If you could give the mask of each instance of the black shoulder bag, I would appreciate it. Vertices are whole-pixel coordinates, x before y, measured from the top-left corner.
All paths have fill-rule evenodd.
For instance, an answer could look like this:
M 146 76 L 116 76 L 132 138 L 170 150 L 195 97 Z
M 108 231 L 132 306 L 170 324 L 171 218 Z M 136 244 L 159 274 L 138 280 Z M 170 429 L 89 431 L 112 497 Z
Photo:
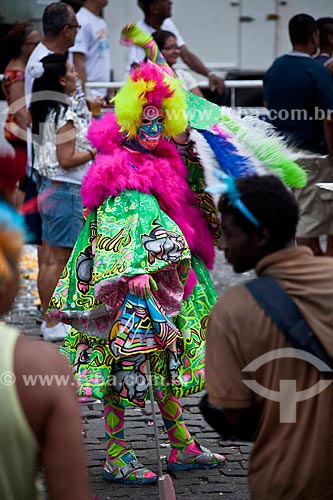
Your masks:
M 244 284 L 260 306 L 275 323 L 296 349 L 305 351 L 315 356 L 326 364 L 330 368 L 322 373 L 329 379 L 333 379 L 333 360 L 328 354 L 305 320 L 294 302 L 281 286 L 270 276 L 263 276 Z

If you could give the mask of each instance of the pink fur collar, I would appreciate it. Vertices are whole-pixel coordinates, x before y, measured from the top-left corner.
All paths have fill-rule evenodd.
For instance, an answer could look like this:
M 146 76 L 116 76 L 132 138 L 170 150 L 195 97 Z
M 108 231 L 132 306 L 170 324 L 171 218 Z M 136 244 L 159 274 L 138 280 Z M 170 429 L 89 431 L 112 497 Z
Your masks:
M 155 196 L 162 210 L 170 216 L 180 227 L 188 243 L 192 253 L 204 261 L 208 269 L 212 269 L 214 261 L 214 247 L 213 238 L 202 212 L 194 207 L 195 198 L 187 183 L 187 171 L 175 147 L 166 140 L 161 140 L 153 155 L 136 152 L 132 152 L 121 146 L 122 136 L 113 113 L 108 113 L 101 119 L 92 123 L 87 136 L 91 142 L 99 151 L 94 164 L 90 168 L 83 181 L 81 192 L 84 205 L 90 210 L 98 207 L 110 196 L 114 197 L 126 190 L 135 190 Z

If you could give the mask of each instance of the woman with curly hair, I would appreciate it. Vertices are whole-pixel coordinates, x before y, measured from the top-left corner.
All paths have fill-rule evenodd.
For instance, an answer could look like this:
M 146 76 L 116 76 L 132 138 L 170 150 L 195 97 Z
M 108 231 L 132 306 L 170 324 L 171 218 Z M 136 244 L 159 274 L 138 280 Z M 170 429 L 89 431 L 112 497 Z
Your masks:
M 25 102 L 24 79 L 25 66 L 32 52 L 41 39 L 39 33 L 32 25 L 24 22 L 16 24 L 7 34 L 4 40 L 5 46 L 5 53 L 8 58 L 8 63 L 4 71 L 2 86 L 4 94 L 8 107 L 8 113 L 4 128 L 5 139 L 12 145 L 16 152 L 26 155 L 26 131 L 29 120 Z M 16 192 L 17 204 L 23 201 L 23 193 Z M 22 191 L 25 183 L 21 183 Z

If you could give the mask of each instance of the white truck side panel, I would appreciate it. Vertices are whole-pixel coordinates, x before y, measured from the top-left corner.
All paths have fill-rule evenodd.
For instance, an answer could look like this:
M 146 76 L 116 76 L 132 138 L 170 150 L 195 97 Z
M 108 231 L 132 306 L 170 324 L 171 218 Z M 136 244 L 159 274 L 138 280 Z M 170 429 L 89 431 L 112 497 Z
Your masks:
M 254 70 L 265 71 L 277 56 L 291 50 L 288 33 L 288 23 L 290 18 L 297 13 L 308 13 L 316 18 L 324 16 L 333 16 L 333 0 L 204 0 L 174 0 L 172 8 L 173 12 L 172 18 L 186 42 L 187 46 L 205 62 L 211 62 L 232 63 L 233 66 L 243 70 Z M 122 79 L 126 63 L 126 57 L 127 49 L 118 45 L 120 29 L 123 25 L 132 20 L 140 20 L 143 16 L 143 12 L 137 6 L 137 0 L 111 0 L 105 11 L 107 20 L 111 29 L 111 43 L 112 49 L 111 56 L 115 80 Z

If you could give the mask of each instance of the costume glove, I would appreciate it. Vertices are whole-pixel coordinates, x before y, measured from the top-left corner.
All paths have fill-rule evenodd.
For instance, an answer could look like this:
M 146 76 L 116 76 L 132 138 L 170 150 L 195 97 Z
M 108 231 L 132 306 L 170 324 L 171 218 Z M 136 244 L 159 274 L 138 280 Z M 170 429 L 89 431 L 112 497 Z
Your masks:
M 166 73 L 173 78 L 177 77 L 170 66 L 167 63 L 162 53 L 159 49 L 155 41 L 151 35 L 140 28 L 133 22 L 128 24 L 122 29 L 120 42 L 125 45 L 135 45 L 143 48 L 149 61 L 150 61 L 156 64 Z
M 120 42 L 126 45 L 136 45 L 140 47 L 144 47 L 153 39 L 151 35 L 138 27 L 134 22 L 130 22 L 124 27 L 121 32 L 121 37 Z

